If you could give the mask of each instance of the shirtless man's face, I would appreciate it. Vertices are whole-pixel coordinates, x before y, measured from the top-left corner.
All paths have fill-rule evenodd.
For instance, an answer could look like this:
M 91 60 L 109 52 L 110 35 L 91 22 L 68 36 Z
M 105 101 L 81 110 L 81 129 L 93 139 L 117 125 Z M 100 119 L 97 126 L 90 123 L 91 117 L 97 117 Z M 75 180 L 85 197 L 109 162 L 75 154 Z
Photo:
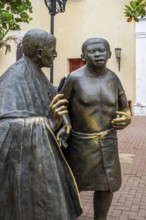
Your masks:
M 110 57 L 110 51 L 108 50 L 107 49 L 106 45 L 102 42 L 96 42 L 88 45 L 87 46 L 84 51 L 84 57 L 86 61 L 87 65 L 89 65 L 95 68 L 101 68 L 105 66 L 107 62 L 107 61 Z

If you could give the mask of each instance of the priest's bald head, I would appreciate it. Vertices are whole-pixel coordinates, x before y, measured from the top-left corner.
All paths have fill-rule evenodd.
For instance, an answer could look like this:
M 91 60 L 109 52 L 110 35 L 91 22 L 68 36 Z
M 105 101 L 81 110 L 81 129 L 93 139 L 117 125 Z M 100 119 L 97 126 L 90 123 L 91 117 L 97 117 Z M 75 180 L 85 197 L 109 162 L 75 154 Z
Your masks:
M 23 47 L 23 51 L 24 55 L 30 59 L 39 67 L 49 67 L 52 65 L 53 61 L 57 56 L 56 47 L 56 38 L 51 34 L 43 30 L 39 29 L 31 29 L 24 35 L 22 43 Z

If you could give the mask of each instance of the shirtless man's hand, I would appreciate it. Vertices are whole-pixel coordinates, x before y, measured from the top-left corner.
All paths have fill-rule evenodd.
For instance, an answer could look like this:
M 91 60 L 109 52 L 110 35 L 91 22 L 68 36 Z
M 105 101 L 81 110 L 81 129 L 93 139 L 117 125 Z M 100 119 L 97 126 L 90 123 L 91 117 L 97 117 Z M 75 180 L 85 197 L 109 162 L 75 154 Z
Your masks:
M 128 111 L 123 112 L 125 111 L 116 111 L 117 117 L 118 118 L 113 119 L 112 122 L 111 122 L 114 128 L 119 130 L 123 129 L 131 123 L 131 114 L 130 110 L 126 110 Z

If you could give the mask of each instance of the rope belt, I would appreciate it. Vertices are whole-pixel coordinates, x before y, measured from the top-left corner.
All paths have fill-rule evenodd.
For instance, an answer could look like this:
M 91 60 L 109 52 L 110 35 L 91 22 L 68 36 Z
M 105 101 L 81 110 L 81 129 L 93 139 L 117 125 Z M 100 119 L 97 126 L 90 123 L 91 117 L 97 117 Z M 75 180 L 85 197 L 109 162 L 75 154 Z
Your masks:
M 93 139 L 99 137 L 97 138 L 102 138 L 108 134 L 115 129 L 113 128 L 100 132 L 94 133 L 87 133 L 77 132 L 73 130 L 72 130 L 71 134 L 73 138 L 74 137 L 80 139 Z

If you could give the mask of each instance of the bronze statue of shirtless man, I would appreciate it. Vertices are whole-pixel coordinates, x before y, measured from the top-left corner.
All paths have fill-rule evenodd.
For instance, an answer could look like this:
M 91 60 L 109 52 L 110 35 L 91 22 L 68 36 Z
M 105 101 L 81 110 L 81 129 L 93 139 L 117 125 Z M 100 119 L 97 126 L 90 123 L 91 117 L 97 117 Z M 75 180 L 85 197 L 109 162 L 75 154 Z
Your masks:
M 86 60 L 86 65 L 71 73 L 68 77 L 61 91 L 69 102 L 68 108 L 72 126 L 72 131 L 69 139 L 68 140 L 67 156 L 66 156 L 74 174 L 80 191 L 85 191 L 90 190 L 95 191 L 94 196 L 94 220 L 106 220 L 107 216 L 113 197 L 113 193 L 119 189 L 121 185 L 121 172 L 118 152 L 117 133 L 117 129 L 124 129 L 131 121 L 131 115 L 126 96 L 120 81 L 116 74 L 107 68 L 106 65 L 108 60 L 111 56 L 110 47 L 109 43 L 105 39 L 97 38 L 92 38 L 85 41 L 82 46 L 82 58 Z

